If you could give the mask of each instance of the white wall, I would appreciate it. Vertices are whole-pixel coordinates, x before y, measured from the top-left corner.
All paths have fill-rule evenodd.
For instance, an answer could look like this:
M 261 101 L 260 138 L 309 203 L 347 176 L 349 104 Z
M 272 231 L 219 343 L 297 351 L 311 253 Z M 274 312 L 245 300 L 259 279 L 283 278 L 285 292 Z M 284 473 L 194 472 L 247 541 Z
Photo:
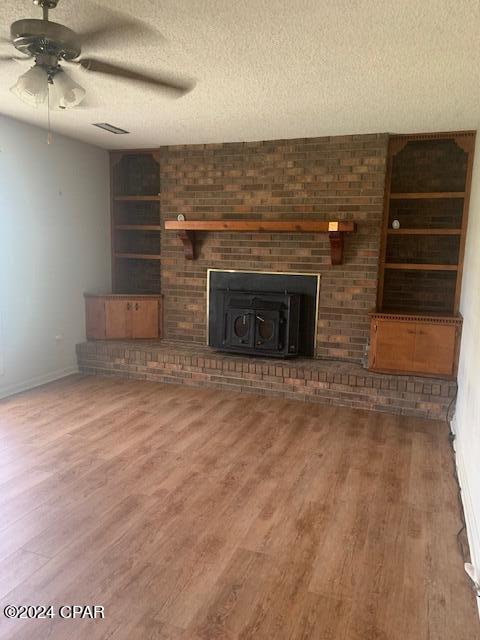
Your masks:
M 110 283 L 108 190 L 109 185 L 107 152 L 55 134 L 52 145 L 47 145 L 47 135 L 44 130 L 0 116 L 0 397 L 60 377 L 76 370 L 75 344 L 85 339 L 83 291 L 107 289 Z
M 477 147 L 473 176 L 469 223 L 462 292 L 461 309 L 464 319 L 459 374 L 459 388 L 455 418 L 452 425 L 457 437 L 455 443 L 459 476 L 467 524 L 467 529 L 472 557 L 472 562 L 476 570 L 476 579 L 480 583 L 480 149 Z

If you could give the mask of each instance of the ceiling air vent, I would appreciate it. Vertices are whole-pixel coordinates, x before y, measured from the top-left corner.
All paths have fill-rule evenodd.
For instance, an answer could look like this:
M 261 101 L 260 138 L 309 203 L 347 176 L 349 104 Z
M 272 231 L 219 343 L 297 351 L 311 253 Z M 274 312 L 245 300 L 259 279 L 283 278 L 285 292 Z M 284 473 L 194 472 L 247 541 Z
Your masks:
M 93 123 L 93 126 L 103 129 L 111 133 L 116 134 L 127 134 L 131 132 L 129 132 L 125 130 L 115 126 L 108 123 Z

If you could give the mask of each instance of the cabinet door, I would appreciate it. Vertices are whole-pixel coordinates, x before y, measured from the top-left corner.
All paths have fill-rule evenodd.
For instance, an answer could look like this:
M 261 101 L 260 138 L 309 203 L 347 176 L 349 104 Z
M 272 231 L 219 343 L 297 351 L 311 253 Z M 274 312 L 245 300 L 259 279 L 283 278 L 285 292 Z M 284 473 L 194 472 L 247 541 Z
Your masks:
M 395 320 L 378 319 L 373 321 L 373 338 L 372 342 L 373 354 L 371 361 L 371 368 L 386 371 L 412 371 L 415 345 L 415 338 L 416 328 L 414 322 Z
M 456 326 L 445 324 L 431 324 L 418 322 L 416 325 L 416 333 L 413 368 L 413 371 L 421 373 L 453 375 L 455 367 L 456 341 Z
M 158 337 L 159 318 L 158 313 L 158 300 L 131 300 L 132 309 L 131 313 L 132 321 L 132 337 L 140 339 L 152 339 Z
M 106 339 L 105 309 L 105 299 L 98 297 L 85 297 L 86 313 L 86 335 L 87 339 Z
M 130 319 L 131 309 L 131 302 L 127 301 L 124 299 L 107 299 L 105 303 L 106 329 L 106 337 L 112 339 L 126 339 L 131 337 L 131 323 Z

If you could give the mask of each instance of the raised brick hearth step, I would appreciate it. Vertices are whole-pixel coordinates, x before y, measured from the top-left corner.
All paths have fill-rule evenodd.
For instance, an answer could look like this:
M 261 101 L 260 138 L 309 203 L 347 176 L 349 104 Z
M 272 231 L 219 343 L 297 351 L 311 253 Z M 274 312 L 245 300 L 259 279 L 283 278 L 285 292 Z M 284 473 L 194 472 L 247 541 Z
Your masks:
M 378 374 L 367 371 L 357 364 L 340 361 L 311 359 L 275 360 L 218 353 L 207 347 L 186 345 L 178 342 L 119 342 L 93 341 L 76 345 L 80 372 L 87 374 L 110 375 L 168 383 L 211 386 L 232 391 L 267 394 L 310 402 L 318 402 L 437 419 L 444 419 L 456 393 L 456 381 L 414 376 L 401 376 Z

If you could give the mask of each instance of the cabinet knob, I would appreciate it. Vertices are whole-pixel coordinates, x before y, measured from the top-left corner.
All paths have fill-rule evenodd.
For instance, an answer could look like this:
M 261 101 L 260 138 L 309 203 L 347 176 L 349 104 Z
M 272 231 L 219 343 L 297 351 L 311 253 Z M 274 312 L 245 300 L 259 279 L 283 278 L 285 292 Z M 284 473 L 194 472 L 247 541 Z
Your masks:
M 137 302 L 135 305 L 135 310 L 138 310 L 139 309 L 139 305 Z
M 130 310 L 131 308 L 131 304 L 129 303 L 127 303 L 127 310 Z

